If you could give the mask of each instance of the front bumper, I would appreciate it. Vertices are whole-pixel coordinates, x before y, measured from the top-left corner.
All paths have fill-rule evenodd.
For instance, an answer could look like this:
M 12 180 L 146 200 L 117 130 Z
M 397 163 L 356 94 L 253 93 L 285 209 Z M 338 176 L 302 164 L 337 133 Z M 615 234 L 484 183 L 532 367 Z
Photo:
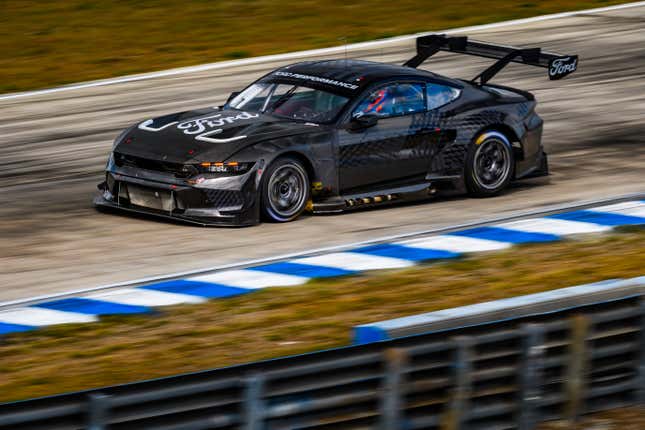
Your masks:
M 248 226 L 258 224 L 260 220 L 258 193 L 259 177 L 256 167 L 242 175 L 206 179 L 199 183 L 177 178 L 170 174 L 129 167 L 119 167 L 108 165 L 105 181 L 98 185 L 99 191 L 94 200 L 94 204 L 99 207 L 143 214 L 205 226 Z

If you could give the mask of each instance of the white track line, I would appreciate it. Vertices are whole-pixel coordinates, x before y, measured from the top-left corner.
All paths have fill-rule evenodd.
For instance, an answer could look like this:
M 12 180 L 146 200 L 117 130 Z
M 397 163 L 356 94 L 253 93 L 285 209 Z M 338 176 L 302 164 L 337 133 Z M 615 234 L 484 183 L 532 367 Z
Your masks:
M 585 222 L 572 221 L 548 218 L 535 218 L 533 219 L 519 220 L 495 225 L 495 227 L 524 232 L 551 234 L 561 236 L 574 234 L 604 232 L 612 229 L 610 226 L 606 226 Z
M 351 271 L 361 271 L 385 269 L 400 268 L 408 267 L 416 264 L 412 261 L 395 258 L 379 256 L 350 252 L 340 252 L 294 260 L 291 262 L 311 265 L 336 268 Z
M 32 307 L 21 307 L 0 312 L 0 322 L 5 323 L 29 326 L 41 326 L 70 323 L 85 323 L 97 321 L 97 317 L 93 315 L 62 311 L 44 308 Z
M 473 26 L 464 27 L 441 31 L 412 34 L 349 45 L 271 55 L 238 60 L 226 61 L 160 71 L 143 74 L 73 84 L 61 87 L 7 94 L 0 96 L 1 101 L 82 89 L 165 77 L 233 67 L 240 67 L 262 63 L 341 53 L 348 51 L 370 48 L 414 39 L 420 36 L 435 33 L 444 33 L 448 34 L 479 31 L 509 26 L 519 25 L 564 18 L 582 14 L 599 13 L 637 7 L 645 6 L 645 1 L 637 2 L 605 7 L 559 13 Z
M 266 272 L 255 270 L 228 270 L 221 272 L 189 278 L 187 280 L 194 281 L 209 282 L 229 286 L 254 289 L 277 286 L 292 286 L 305 284 L 310 278 L 298 276 Z
M 489 251 L 499 250 L 511 247 L 512 243 L 483 239 L 446 235 L 438 235 L 440 236 L 429 237 L 399 242 L 396 244 L 407 246 L 428 249 L 433 249 L 457 253 L 463 253 Z
M 645 218 L 645 203 L 638 201 L 629 201 L 631 202 L 626 202 L 591 208 L 587 210 L 597 212 L 613 213 L 618 214 Z
M 145 289 L 125 288 L 86 296 L 86 298 L 106 302 L 128 305 L 154 307 L 190 303 L 200 303 L 205 301 L 206 299 L 196 296 Z

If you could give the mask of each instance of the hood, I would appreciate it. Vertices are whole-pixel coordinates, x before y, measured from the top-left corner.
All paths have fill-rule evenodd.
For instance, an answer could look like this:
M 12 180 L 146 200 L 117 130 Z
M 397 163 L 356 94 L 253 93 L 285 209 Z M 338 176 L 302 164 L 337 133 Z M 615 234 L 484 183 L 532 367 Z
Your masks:
M 208 108 L 193 111 L 177 113 L 146 120 L 136 125 L 118 141 L 114 151 L 143 158 L 179 163 L 187 163 L 207 161 L 224 161 L 239 150 L 264 140 L 313 132 L 320 129 L 316 124 L 297 122 L 262 114 L 235 110 L 220 110 L 216 108 Z

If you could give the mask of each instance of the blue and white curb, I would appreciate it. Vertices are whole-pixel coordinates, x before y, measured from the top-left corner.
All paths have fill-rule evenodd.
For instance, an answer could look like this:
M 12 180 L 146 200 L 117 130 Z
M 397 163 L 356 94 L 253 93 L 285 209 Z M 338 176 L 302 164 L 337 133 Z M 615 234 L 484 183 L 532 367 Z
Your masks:
M 450 233 L 363 246 L 341 252 L 331 252 L 239 269 L 224 270 L 180 279 L 153 283 L 134 288 L 128 287 L 83 294 L 78 296 L 45 301 L 33 305 L 15 307 L 0 311 L 0 334 L 19 332 L 57 324 L 94 322 L 104 315 L 147 313 L 161 306 L 200 303 L 208 300 L 246 294 L 258 289 L 301 285 L 315 278 L 335 277 L 373 270 L 406 268 L 423 261 L 454 258 L 467 253 L 494 251 L 505 249 L 517 244 L 558 241 L 569 235 L 604 232 L 618 226 L 645 224 L 645 199 L 625 202 L 500 223 L 482 227 L 468 228 Z

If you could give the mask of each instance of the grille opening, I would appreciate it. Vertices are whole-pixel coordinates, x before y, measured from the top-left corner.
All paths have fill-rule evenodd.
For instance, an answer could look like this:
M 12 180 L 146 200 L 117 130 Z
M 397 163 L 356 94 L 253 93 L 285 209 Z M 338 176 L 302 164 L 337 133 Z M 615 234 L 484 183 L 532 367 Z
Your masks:
M 173 174 L 176 178 L 187 178 L 198 173 L 197 169 L 194 165 L 187 164 L 168 162 L 157 160 L 153 160 L 115 152 L 114 155 L 115 164 L 120 167 L 127 166 L 153 171 Z

